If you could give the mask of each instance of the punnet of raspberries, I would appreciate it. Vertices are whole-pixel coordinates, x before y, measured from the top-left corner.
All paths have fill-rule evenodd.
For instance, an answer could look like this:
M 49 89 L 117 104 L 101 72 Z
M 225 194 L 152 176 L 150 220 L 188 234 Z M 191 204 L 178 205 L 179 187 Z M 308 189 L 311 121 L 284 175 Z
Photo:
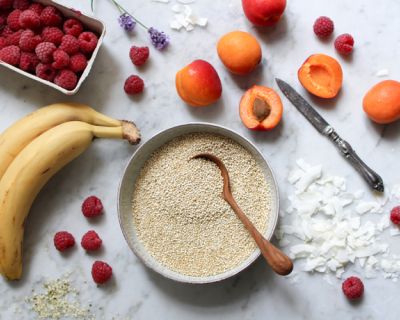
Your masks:
M 96 217 L 102 214 L 103 212 L 103 205 L 100 199 L 95 196 L 91 196 L 87 198 L 83 201 L 82 208 L 82 212 L 85 217 L 89 218 Z
M 334 44 L 335 48 L 340 54 L 344 55 L 348 55 L 353 51 L 354 41 L 353 37 L 349 34 L 341 34 L 343 35 L 339 35 L 335 40 Z
M 332 20 L 328 17 L 324 16 L 320 16 L 322 17 L 317 18 L 313 26 L 314 33 L 319 37 L 322 38 L 326 38 L 330 36 L 333 33 L 334 29 L 334 24 Z
M 364 286 L 361 280 L 357 277 L 352 276 L 352 277 L 347 278 L 342 284 L 342 288 L 343 292 L 348 299 L 352 300 L 361 298 L 363 294 L 364 290 Z
M 106 263 L 102 261 L 95 261 L 92 267 L 92 271 L 91 271 L 94 282 L 98 284 L 102 284 L 106 282 L 111 278 L 112 274 L 112 268 Z
M 76 86 L 92 55 L 98 44 L 98 36 L 75 18 L 66 17 L 54 6 L 41 4 L 30 0 L 0 0 L 0 60 L 6 63 L 19 68 L 25 72 L 31 73 L 44 80 L 52 82 L 68 90 L 73 90 Z
M 59 231 L 61 232 L 57 232 L 54 236 L 54 245 L 56 248 L 58 250 L 62 252 L 74 246 L 75 244 L 75 240 L 73 236 L 73 235 L 66 231 Z
M 94 230 L 91 230 L 86 233 L 83 236 L 81 240 L 81 245 L 85 250 L 90 251 L 94 251 L 100 249 L 100 248 L 102 245 L 102 240 L 99 236 Z

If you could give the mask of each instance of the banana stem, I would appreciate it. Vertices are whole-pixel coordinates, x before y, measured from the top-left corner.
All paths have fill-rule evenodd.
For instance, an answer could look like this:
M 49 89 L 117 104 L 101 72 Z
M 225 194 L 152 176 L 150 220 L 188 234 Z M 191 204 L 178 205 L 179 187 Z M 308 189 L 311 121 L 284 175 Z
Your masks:
M 93 135 L 97 138 L 106 138 L 123 139 L 127 140 L 131 144 L 138 144 L 141 138 L 140 133 L 138 129 L 133 122 L 122 120 L 121 123 L 122 125 L 118 127 L 93 126 Z

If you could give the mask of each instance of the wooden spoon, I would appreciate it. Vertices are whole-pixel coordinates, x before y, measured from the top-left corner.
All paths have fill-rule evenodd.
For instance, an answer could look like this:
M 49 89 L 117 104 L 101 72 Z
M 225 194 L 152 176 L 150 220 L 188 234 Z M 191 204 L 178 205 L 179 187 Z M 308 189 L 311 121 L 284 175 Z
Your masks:
M 293 264 L 289 257 L 263 237 L 263 236 L 256 228 L 240 208 L 233 197 L 230 187 L 230 180 L 228 172 L 223 162 L 219 158 L 214 155 L 206 153 L 202 153 L 193 157 L 192 159 L 205 158 L 215 163 L 220 168 L 224 183 L 223 188 L 223 197 L 229 204 L 249 232 L 259 248 L 266 261 L 276 273 L 283 276 L 291 273 L 293 269 Z

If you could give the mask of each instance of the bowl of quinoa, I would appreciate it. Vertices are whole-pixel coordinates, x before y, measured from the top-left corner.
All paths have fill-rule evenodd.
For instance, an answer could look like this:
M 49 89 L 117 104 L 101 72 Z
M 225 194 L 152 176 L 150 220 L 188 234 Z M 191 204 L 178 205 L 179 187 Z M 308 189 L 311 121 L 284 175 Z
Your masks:
M 204 152 L 215 154 L 224 162 L 230 175 L 232 192 L 238 204 L 257 228 L 269 240 L 272 236 L 277 222 L 279 209 L 279 199 L 277 186 L 272 170 L 258 149 L 249 141 L 234 131 L 218 125 L 203 123 L 191 123 L 167 129 L 156 135 L 141 146 L 133 155 L 126 168 L 120 185 L 118 205 L 119 220 L 123 234 L 130 248 L 147 267 L 170 279 L 187 283 L 209 283 L 223 280 L 237 274 L 256 260 L 261 253 L 253 240 L 234 212 L 222 197 L 223 180 L 219 170 L 212 162 L 202 159 L 191 159 L 194 155 Z

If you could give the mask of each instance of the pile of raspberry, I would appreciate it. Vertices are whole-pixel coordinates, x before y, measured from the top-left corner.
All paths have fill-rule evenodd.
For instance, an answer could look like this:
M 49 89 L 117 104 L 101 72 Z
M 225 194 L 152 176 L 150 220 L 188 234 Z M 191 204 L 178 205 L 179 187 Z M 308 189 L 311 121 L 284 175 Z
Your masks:
M 112 267 L 103 261 L 94 261 L 91 271 L 94 282 L 100 285 L 109 281 L 112 276 Z M 103 214 L 103 205 L 100 199 L 95 196 L 91 196 L 86 198 L 82 205 L 82 212 L 85 217 L 89 219 L 96 218 Z M 96 231 L 92 230 L 89 230 L 82 236 L 81 243 L 82 248 L 88 252 L 97 251 L 102 248 L 102 240 Z M 55 248 L 59 251 L 62 252 L 69 250 L 75 246 L 75 239 L 73 235 L 66 231 L 60 231 L 55 234 L 53 239 Z
M 68 90 L 74 89 L 92 54 L 97 46 L 98 38 L 96 34 L 85 29 L 84 25 L 77 19 L 64 17 L 60 11 L 53 6 L 45 6 L 39 3 L 28 0 L 0 0 L 0 60 L 24 71 L 35 75 L 40 78 L 53 83 Z

